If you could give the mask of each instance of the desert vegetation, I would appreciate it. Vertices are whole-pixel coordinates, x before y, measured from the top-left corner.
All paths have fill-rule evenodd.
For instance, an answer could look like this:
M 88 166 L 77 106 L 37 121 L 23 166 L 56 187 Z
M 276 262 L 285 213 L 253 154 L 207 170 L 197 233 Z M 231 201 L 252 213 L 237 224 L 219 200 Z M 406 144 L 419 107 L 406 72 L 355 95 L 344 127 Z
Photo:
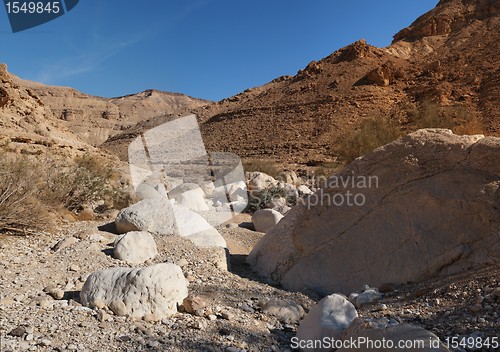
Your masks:
M 75 213 L 81 212 L 85 207 L 105 209 L 112 207 L 115 200 L 123 195 L 115 186 L 117 180 L 117 176 L 111 167 L 105 164 L 101 158 L 87 154 L 79 156 L 71 160 L 60 160 L 52 157 L 40 158 L 20 154 L 2 154 L 0 158 L 0 230 L 23 231 L 30 229 L 45 229 L 50 227 L 53 213 L 65 209 Z
M 390 117 L 373 117 L 365 119 L 357 130 L 352 131 L 345 139 L 337 141 L 337 153 L 341 161 L 347 163 L 358 157 L 366 154 L 381 146 L 393 141 L 402 135 L 408 133 L 413 132 L 419 129 L 430 128 L 441 128 L 450 129 L 455 133 L 460 135 L 471 134 L 483 134 L 485 133 L 483 124 L 477 116 L 470 113 L 464 108 L 460 106 L 449 106 L 443 107 L 436 103 L 425 100 L 419 104 L 406 106 L 402 119 Z
M 275 178 L 278 177 L 283 170 L 279 167 L 277 163 L 271 160 L 265 159 L 257 159 L 249 158 L 243 160 L 242 163 L 245 172 L 262 172 L 266 174 Z

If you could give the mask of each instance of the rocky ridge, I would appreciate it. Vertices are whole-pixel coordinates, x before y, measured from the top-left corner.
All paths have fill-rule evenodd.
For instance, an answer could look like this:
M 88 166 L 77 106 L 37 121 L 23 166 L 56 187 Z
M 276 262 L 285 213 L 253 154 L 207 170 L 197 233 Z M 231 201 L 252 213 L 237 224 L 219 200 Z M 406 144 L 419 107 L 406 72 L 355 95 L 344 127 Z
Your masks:
M 34 92 L 39 98 L 52 112 L 55 117 L 60 120 L 59 124 L 79 135 L 86 142 L 94 146 L 98 146 L 114 135 L 140 122 L 156 116 L 167 115 L 185 114 L 191 110 L 210 103 L 204 100 L 193 98 L 183 94 L 158 91 L 153 89 L 138 93 L 116 98 L 106 98 L 85 94 L 73 88 L 65 87 L 49 86 L 35 82 L 23 80 L 17 77 L 13 76 L 18 85 Z
M 231 151 L 248 158 L 264 158 L 303 163 L 336 160 L 335 146 L 366 119 L 384 116 L 400 125 L 406 132 L 414 130 L 409 113 L 427 100 L 443 106 L 454 106 L 480 122 L 483 134 L 497 136 L 500 132 L 498 103 L 499 96 L 498 46 L 500 18 L 500 9 L 497 2 L 489 0 L 450 0 L 439 2 L 435 9 L 417 19 L 412 25 L 396 34 L 393 44 L 385 48 L 377 48 L 361 40 L 337 51 L 325 58 L 310 63 L 294 76 L 280 77 L 262 86 L 249 89 L 235 96 L 196 110 L 202 122 L 202 131 L 209 149 Z M 459 117 L 453 119 L 458 123 Z

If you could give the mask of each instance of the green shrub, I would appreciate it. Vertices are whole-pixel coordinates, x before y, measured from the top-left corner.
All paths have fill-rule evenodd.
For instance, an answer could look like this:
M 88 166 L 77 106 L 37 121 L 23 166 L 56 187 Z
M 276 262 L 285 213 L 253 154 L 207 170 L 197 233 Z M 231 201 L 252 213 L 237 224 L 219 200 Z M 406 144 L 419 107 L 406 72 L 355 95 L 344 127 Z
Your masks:
M 272 186 L 262 190 L 257 191 L 255 190 L 248 192 L 248 203 L 245 212 L 249 213 L 253 213 L 257 210 L 267 208 L 269 203 L 274 200 L 285 198 L 287 206 L 293 206 L 297 203 L 297 199 L 296 195 L 285 188 L 277 186 Z
M 408 121 L 413 130 L 425 128 L 440 128 L 451 129 L 454 133 L 461 134 L 480 134 L 484 133 L 484 126 L 478 117 L 470 113 L 463 106 L 447 106 L 443 107 L 436 103 L 424 101 L 416 108 L 410 109 L 407 113 Z
M 398 138 L 402 134 L 398 124 L 384 117 L 375 117 L 363 121 L 359 129 L 349 134 L 346 140 L 338 142 L 339 146 L 337 152 L 342 161 L 349 162 L 358 157 L 366 154 L 381 146 L 391 142 Z
M 54 204 L 61 204 L 70 211 L 81 211 L 85 205 L 94 202 L 111 198 L 113 193 L 110 181 L 112 174 L 112 169 L 104 164 L 104 162 L 95 156 L 86 155 L 75 158 L 74 164 L 68 165 L 63 162 L 52 162 L 46 173 L 47 198 L 51 200 Z

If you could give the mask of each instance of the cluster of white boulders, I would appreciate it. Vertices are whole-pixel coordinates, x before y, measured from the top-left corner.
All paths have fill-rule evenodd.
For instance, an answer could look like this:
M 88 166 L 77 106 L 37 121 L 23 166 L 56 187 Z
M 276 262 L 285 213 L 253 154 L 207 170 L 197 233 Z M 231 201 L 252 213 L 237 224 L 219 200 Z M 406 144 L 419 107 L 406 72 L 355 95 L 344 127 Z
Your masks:
M 248 172 L 246 173 L 249 202 L 256 201 L 265 201 L 265 203 L 260 205 L 265 207 L 254 212 L 252 216 L 252 221 L 255 231 L 266 233 L 272 229 L 284 216 L 299 199 L 313 193 L 311 189 L 315 189 L 313 184 L 309 183 L 314 183 L 314 179 L 300 179 L 294 171 L 285 171 L 275 178 L 262 172 Z
M 206 210 L 200 193 L 201 189 L 184 185 L 185 192 L 174 193 L 175 199 L 161 196 L 144 199 L 120 211 L 115 220 L 116 229 L 119 234 L 114 243 L 113 256 L 130 265 L 140 265 L 153 260 L 159 254 L 154 236 L 180 236 L 189 240 L 199 247 L 226 247 L 226 242 L 217 230 L 195 210 Z M 140 268 L 129 268 L 121 267 L 107 269 L 91 274 L 86 281 L 80 293 L 81 303 L 92 308 L 108 310 L 118 315 L 154 321 L 162 319 L 176 312 L 178 307 L 188 295 L 188 282 L 179 266 L 168 262 Z M 140 191 L 144 194 L 154 195 L 153 190 L 142 185 Z M 227 255 L 225 250 L 220 252 Z
M 336 350 L 341 351 L 389 351 L 395 349 L 401 349 L 407 351 L 433 352 L 444 351 L 449 351 L 440 341 L 436 335 L 422 328 L 408 324 L 400 324 L 396 320 L 384 318 L 376 319 L 364 319 L 359 317 L 355 307 L 345 296 L 338 294 L 332 294 L 324 298 L 312 307 L 300 324 L 297 332 L 297 336 L 292 338 L 292 346 L 297 347 L 307 352 Z
M 263 173 L 247 173 L 248 181 L 227 185 L 219 189 L 212 184 L 205 183 L 201 185 L 171 181 L 167 188 L 164 183 L 147 181 L 137 187 L 137 194 L 142 200 L 120 211 L 115 220 L 116 229 L 119 235 L 114 243 L 113 256 L 130 265 L 140 265 L 151 262 L 159 254 L 154 236 L 179 236 L 189 240 L 199 247 L 226 247 L 226 241 L 214 227 L 226 218 L 212 215 L 223 215 L 225 207 L 246 206 L 247 189 L 256 196 L 272 187 L 279 187 L 287 190 L 296 198 L 299 194 L 294 184 L 298 184 L 295 173 L 288 174 L 289 183 L 278 181 Z M 161 319 L 174 312 L 188 294 L 187 283 L 179 266 L 165 263 L 141 268 L 111 268 L 91 274 L 87 280 L 81 292 L 82 303 L 88 307 L 109 310 L 116 314 L 152 320 Z M 282 213 L 274 209 L 260 209 L 252 217 L 256 231 L 266 232 L 275 226 L 283 217 Z M 304 313 L 299 308 L 291 309 L 288 303 L 275 303 L 265 308 L 274 314 L 282 315 L 285 320 L 299 320 Z M 285 200 L 274 199 L 275 206 L 283 212 L 289 209 Z

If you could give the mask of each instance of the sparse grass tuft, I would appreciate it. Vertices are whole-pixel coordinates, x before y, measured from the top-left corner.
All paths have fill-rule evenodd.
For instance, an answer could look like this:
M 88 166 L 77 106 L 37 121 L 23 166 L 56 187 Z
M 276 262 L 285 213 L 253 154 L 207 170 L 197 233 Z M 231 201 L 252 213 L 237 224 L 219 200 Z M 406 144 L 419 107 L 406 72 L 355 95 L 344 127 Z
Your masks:
M 276 178 L 281 174 L 283 170 L 273 161 L 264 159 L 246 159 L 242 161 L 242 164 L 245 172 L 262 172 L 274 178 Z

